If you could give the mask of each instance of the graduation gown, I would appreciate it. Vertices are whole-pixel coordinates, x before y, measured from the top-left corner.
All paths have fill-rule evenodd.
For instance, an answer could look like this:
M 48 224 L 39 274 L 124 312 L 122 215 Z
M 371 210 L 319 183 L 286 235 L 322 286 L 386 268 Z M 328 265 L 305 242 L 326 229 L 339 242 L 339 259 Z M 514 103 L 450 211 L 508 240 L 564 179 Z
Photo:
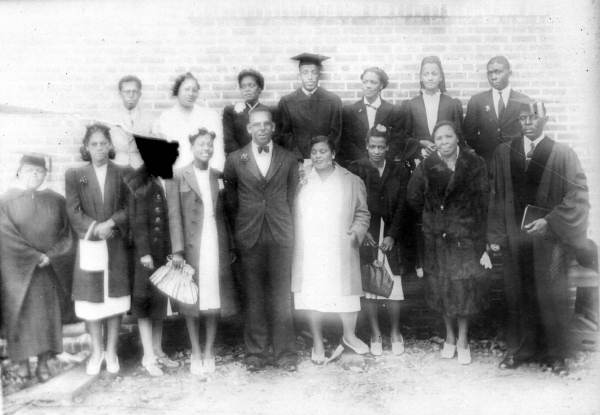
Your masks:
M 14 360 L 19 360 L 48 351 L 58 353 L 62 351 L 62 331 L 61 316 L 70 313 L 70 295 L 74 256 L 74 236 L 68 221 L 64 198 L 51 190 L 34 191 L 19 189 L 9 189 L 0 200 L 0 267 L 1 273 L 2 323 L 8 344 L 9 356 Z M 41 254 L 46 254 L 50 259 L 50 264 L 42 268 L 38 267 Z
M 300 89 L 281 98 L 278 108 L 279 118 L 276 141 L 285 148 L 295 153 L 298 159 L 310 159 L 310 141 L 313 136 L 322 135 L 331 137 L 336 144 L 340 141 L 342 121 L 342 102 L 338 96 L 318 86 L 314 93 L 308 96 Z
M 491 167 L 492 183 L 488 216 L 488 242 L 503 247 L 505 290 L 509 315 L 507 340 L 509 353 L 523 352 L 523 357 L 528 357 L 534 350 L 522 351 L 525 344 L 535 342 L 536 338 L 531 338 L 536 324 L 524 322 L 533 307 L 531 302 L 537 302 L 542 325 L 546 334 L 548 353 L 557 357 L 563 357 L 567 350 L 568 324 L 568 292 L 567 269 L 576 249 L 585 244 L 589 210 L 588 189 L 585 175 L 574 151 L 563 143 L 556 143 L 546 136 L 536 147 L 530 165 L 536 168 L 539 182 L 530 201 L 535 205 L 550 210 L 546 217 L 549 232 L 544 236 L 533 237 L 528 240 L 520 230 L 520 215 L 516 214 L 517 205 L 515 183 L 526 178 L 523 138 L 519 138 L 510 143 L 501 144 L 493 156 Z M 530 245 L 531 255 L 527 261 L 520 261 L 523 245 Z M 515 155 L 522 157 L 521 164 L 515 162 Z

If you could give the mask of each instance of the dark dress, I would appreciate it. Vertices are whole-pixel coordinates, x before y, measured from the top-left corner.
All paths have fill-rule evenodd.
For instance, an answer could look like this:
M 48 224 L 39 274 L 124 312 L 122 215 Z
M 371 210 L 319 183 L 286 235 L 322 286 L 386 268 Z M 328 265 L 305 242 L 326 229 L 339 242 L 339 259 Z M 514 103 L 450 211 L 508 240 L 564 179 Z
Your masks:
M 310 159 L 310 139 L 318 135 L 323 135 L 332 138 L 337 145 L 340 139 L 342 122 L 342 102 L 338 96 L 318 86 L 314 93 L 308 96 L 300 89 L 281 98 L 278 108 L 278 114 L 279 118 L 276 141 L 286 149 L 293 152 L 298 159 Z
M 366 158 L 350 163 L 349 170 L 358 176 L 364 181 L 367 192 L 367 203 L 371 217 L 368 231 L 377 242 L 380 231 L 381 218 L 384 222 L 384 237 L 394 237 L 395 244 L 392 253 L 388 254 L 388 258 L 392 271 L 399 275 L 404 275 L 414 264 L 415 239 L 413 235 L 407 235 L 407 221 L 406 190 L 410 174 L 405 163 L 387 161 L 381 177 L 377 168 L 372 165 L 368 158 Z M 375 259 L 375 250 L 371 248 L 362 246 L 361 251 L 361 260 L 362 264 L 371 262 Z
M 484 307 L 484 296 L 487 286 L 487 273 L 479 262 L 486 246 L 486 221 L 489 184 L 484 160 L 472 152 L 461 150 L 453 173 L 435 153 L 418 166 L 409 182 L 407 199 L 414 209 L 422 213 L 424 248 L 425 297 L 427 304 L 433 309 L 450 317 L 474 315 Z
M 36 191 L 17 189 L 10 189 L 0 200 L 0 257 L 2 280 L 2 321 L 6 336 L 9 357 L 14 360 L 21 360 L 45 352 L 62 353 L 62 323 L 61 318 L 70 307 L 70 294 L 74 255 L 74 237 L 67 218 L 64 198 L 51 190 Z M 42 268 L 37 266 L 42 252 L 50 258 L 50 265 Z
M 161 319 L 165 317 L 167 312 L 167 297 L 150 282 L 149 278 L 155 270 L 167 262 L 167 256 L 171 254 L 170 236 L 169 232 L 167 203 L 164 190 L 160 182 L 156 177 L 148 175 L 143 166 L 125 180 L 130 190 L 130 211 L 132 215 L 130 219 L 132 236 L 134 247 L 134 275 L 132 297 L 132 312 L 135 317 L 142 318 Z M 141 266 L 140 258 L 150 254 L 154 265 L 154 271 Z

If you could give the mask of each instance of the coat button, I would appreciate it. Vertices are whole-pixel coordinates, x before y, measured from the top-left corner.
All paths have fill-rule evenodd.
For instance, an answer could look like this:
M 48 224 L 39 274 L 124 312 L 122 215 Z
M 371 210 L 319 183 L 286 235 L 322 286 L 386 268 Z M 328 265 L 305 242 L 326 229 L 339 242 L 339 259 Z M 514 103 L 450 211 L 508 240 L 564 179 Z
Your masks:
M 159 207 L 155 207 L 154 211 L 157 213 L 160 213 L 161 212 L 161 208 Z
M 448 234 L 444 232 L 442 235 L 442 238 L 445 239 L 447 235 Z
M 155 223 L 161 223 L 161 219 L 162 218 L 159 217 L 155 218 Z
M 444 207 L 443 203 L 440 207 L 440 210 L 443 211 L 444 211 Z
M 156 226 L 153 228 L 154 232 L 159 233 L 161 230 L 162 229 L 158 226 Z

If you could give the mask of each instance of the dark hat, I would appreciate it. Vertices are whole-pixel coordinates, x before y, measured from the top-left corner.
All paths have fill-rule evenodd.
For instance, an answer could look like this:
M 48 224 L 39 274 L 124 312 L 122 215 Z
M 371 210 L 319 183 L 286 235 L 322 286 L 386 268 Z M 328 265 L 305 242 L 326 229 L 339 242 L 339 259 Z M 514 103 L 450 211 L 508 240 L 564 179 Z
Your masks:
M 308 64 L 314 64 L 320 67 L 325 60 L 329 59 L 329 57 L 323 55 L 311 53 L 301 53 L 301 54 L 291 57 L 291 59 L 298 61 L 299 65 Z
M 51 160 L 49 156 L 39 153 L 24 153 L 21 158 L 19 165 L 21 166 L 25 164 L 32 165 L 44 168 L 45 170 L 50 171 L 51 165 Z
M 170 142 L 164 139 L 133 134 L 139 151 L 144 163 L 147 172 L 152 175 L 157 177 L 161 177 L 165 179 L 171 179 L 173 176 L 173 166 L 179 155 L 178 147 L 180 143 L 174 142 Z
M 519 99 L 515 101 L 517 101 L 520 105 L 519 111 L 523 113 L 534 114 L 540 118 L 544 118 L 547 114 L 544 102 L 540 100 L 526 99 Z

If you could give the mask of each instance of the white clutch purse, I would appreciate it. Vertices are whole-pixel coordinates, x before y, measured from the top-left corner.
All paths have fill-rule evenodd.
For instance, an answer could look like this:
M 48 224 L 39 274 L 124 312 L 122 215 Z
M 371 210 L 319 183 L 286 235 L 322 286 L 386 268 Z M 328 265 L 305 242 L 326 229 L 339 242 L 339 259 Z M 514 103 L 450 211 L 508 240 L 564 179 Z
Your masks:
M 81 270 L 88 271 L 104 271 L 108 265 L 108 249 L 106 240 L 94 241 L 89 240 L 93 228 L 96 222 L 93 222 L 88 229 L 83 239 L 79 239 L 79 265 Z

